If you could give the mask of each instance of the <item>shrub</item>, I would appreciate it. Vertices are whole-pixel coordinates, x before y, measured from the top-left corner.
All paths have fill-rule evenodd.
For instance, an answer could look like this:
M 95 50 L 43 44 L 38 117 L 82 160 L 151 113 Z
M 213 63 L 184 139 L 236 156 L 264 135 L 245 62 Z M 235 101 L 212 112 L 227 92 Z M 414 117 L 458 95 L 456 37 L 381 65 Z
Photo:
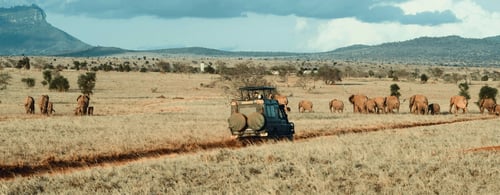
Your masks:
M 421 74 L 420 78 L 422 83 L 426 83 L 428 80 L 429 79 L 427 75 L 425 74 Z
M 87 72 L 86 74 L 82 74 L 78 77 L 78 81 L 77 81 L 79 88 L 83 94 L 87 94 L 88 95 L 93 94 L 93 90 L 95 86 L 96 80 L 96 73 L 94 72 Z
M 52 71 L 50 70 L 47 70 L 43 71 L 43 77 L 46 82 L 49 83 L 52 81 Z
M 12 77 L 11 77 L 9 73 L 5 72 L 4 73 L 0 73 L 0 90 L 3 90 L 7 88 L 7 85 L 11 84 L 9 82 Z
M 341 78 L 341 72 L 339 69 L 330 67 L 326 65 L 323 66 L 319 68 L 317 76 L 318 76 L 323 80 L 325 84 L 335 84 L 336 81 L 342 81 Z
M 35 79 L 33 78 L 22 78 L 21 81 L 25 83 L 27 87 L 34 87 L 35 85 Z
M 471 99 L 470 95 L 468 89 L 469 91 L 469 87 L 467 83 L 465 82 L 463 83 L 461 83 L 458 85 L 460 90 L 459 95 L 464 96 L 467 100 Z
M 67 91 L 70 87 L 68 80 L 64 77 L 60 75 L 58 75 L 50 82 L 49 87 L 50 90 L 56 90 L 60 92 Z
M 495 88 L 487 86 L 483 86 L 480 90 L 479 95 L 479 99 L 490 98 L 494 99 L 496 102 L 496 97 L 498 92 L 499 91 Z
M 390 91 L 391 91 L 390 95 L 393 96 L 395 96 L 399 98 L 401 96 L 400 91 L 399 93 L 400 87 L 396 84 L 392 84 L 390 87 Z
M 488 75 L 485 75 L 481 77 L 481 81 L 488 81 L 489 79 Z
M 24 57 L 20 60 L 19 60 L 16 66 L 16 68 L 24 68 L 28 70 L 30 69 L 30 61 L 28 57 Z

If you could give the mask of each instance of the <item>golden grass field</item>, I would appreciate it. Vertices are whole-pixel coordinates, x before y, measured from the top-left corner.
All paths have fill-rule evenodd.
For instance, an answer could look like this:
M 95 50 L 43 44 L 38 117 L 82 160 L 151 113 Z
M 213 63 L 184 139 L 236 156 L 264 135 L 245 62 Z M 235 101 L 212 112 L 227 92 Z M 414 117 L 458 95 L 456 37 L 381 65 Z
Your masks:
M 370 97 L 386 96 L 390 93 L 389 86 L 395 82 L 383 79 L 363 78 L 348 78 L 336 85 L 324 85 L 318 80 L 314 89 L 305 90 L 294 86 L 297 78 L 291 76 L 288 86 L 272 76 L 268 77 L 284 95 L 288 95 L 292 111 L 288 117 L 296 125 L 296 142 L 266 142 L 247 145 L 238 143 L 231 138 L 226 122 L 230 112 L 229 104 L 231 97 L 221 87 L 209 88 L 200 87 L 200 83 L 210 83 L 218 80 L 218 76 L 203 74 L 142 73 L 97 72 L 97 84 L 89 103 L 95 107 L 94 116 L 73 116 L 77 97 L 80 93 L 76 83 L 77 77 L 85 71 L 64 71 L 60 73 L 69 80 L 71 87 L 68 92 L 54 92 L 41 85 L 42 75 L 41 70 L 22 70 L 5 68 L 1 71 L 12 75 L 11 85 L 5 90 L 0 91 L 0 165 L 3 177 L 0 181 L 0 194 L 43 193 L 54 194 L 118 194 L 157 193 L 168 194 L 370 194 L 376 193 L 419 194 L 441 193 L 448 194 L 494 194 L 499 191 L 500 170 L 498 166 L 500 159 L 498 151 L 466 151 L 470 149 L 500 145 L 499 117 L 480 113 L 476 105 L 479 89 L 485 85 L 498 87 L 498 81 L 474 82 L 470 85 L 471 102 L 467 114 L 448 114 L 449 98 L 459 92 L 458 86 L 437 81 L 427 84 L 405 81 L 396 82 L 401 88 L 402 100 L 414 94 L 424 94 L 431 103 L 440 103 L 443 114 L 438 116 L 409 114 L 408 101 L 402 102 L 399 114 L 353 114 L 348 98 L 353 93 L 363 93 Z M 35 115 L 24 115 L 24 98 L 29 95 L 37 100 L 41 94 L 48 94 L 57 112 L 49 117 L 40 115 L 37 107 Z M 334 98 L 344 101 L 345 111 L 341 114 L 329 113 L 328 102 Z M 297 113 L 297 103 L 303 99 L 310 99 L 314 104 L 314 113 Z M 35 78 L 37 83 L 34 88 L 27 88 L 20 80 L 27 77 Z

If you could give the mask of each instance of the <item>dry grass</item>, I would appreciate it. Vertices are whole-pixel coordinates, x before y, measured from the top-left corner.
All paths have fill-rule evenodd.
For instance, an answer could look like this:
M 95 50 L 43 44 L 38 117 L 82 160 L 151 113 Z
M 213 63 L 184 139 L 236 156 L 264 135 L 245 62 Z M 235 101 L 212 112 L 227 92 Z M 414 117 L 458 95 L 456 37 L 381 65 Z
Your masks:
M 400 114 L 388 115 L 367 115 L 353 114 L 351 104 L 346 100 L 351 93 L 364 93 L 370 97 L 387 95 L 392 81 L 367 79 L 346 79 L 342 85 L 326 86 L 317 81 L 315 89 L 307 90 L 292 86 L 296 78 L 290 78 L 291 88 L 282 83 L 276 83 L 285 95 L 294 94 L 289 98 L 292 109 L 289 118 L 296 124 L 297 137 L 315 134 L 335 134 L 351 129 L 395 129 L 369 133 L 350 134 L 290 143 L 267 144 L 240 150 L 221 149 L 195 154 L 155 160 L 147 160 L 125 166 L 97 168 L 64 175 L 46 175 L 0 182 L 0 193 L 95 193 L 208 193 L 219 194 L 223 192 L 236 194 L 325 193 L 342 193 L 413 192 L 429 193 L 440 192 L 491 193 L 499 190 L 495 183 L 500 177 L 499 170 L 494 167 L 500 159 L 495 152 L 462 153 L 465 149 L 499 145 L 498 119 L 473 121 L 405 129 L 397 129 L 398 125 L 425 123 L 435 123 L 483 118 L 475 104 L 469 104 L 470 113 L 463 115 L 415 116 L 408 113 L 408 102 L 402 103 Z M 50 161 L 71 161 L 105 155 L 109 156 L 165 148 L 176 148 L 183 144 L 217 142 L 231 139 L 226 122 L 229 112 L 229 98 L 221 88 L 201 88 L 199 83 L 209 83 L 217 79 L 210 75 L 183 75 L 175 74 L 98 72 L 95 94 L 91 98 L 91 105 L 95 107 L 95 116 L 87 117 L 74 116 L 73 112 L 79 92 L 76 88 L 76 77 L 84 72 L 65 71 L 61 74 L 68 78 L 72 87 L 68 93 L 52 92 L 41 86 L 42 75 L 41 71 L 31 71 L 3 69 L 13 76 L 12 83 L 7 90 L 0 91 L 0 165 L 42 165 Z M 458 87 L 453 84 L 422 84 L 411 82 L 398 82 L 404 98 L 419 93 L 428 96 L 430 101 L 441 104 L 442 112 L 447 112 L 449 97 L 458 93 Z M 55 105 L 56 114 L 50 117 L 40 116 L 37 108 L 37 115 L 25 115 L 22 103 L 26 95 L 34 96 L 36 101 L 41 94 L 48 94 Z M 342 99 L 347 107 L 343 114 L 331 114 L 328 109 L 328 103 L 333 98 Z M 313 100 L 315 113 L 297 114 L 296 104 L 302 99 Z M 475 102 L 481 85 L 497 86 L 496 82 L 478 83 L 471 85 L 470 94 Z M 26 77 L 34 77 L 38 83 L 34 88 L 27 89 L 20 79 Z
M 498 128 L 490 128 L 499 122 L 495 120 L 393 130 L 358 134 L 349 134 L 291 143 L 281 143 L 251 147 L 239 150 L 224 149 L 189 155 L 166 157 L 162 159 L 142 161 L 119 167 L 113 166 L 81 171 L 65 175 L 49 175 L 3 182 L 0 188 L 1 193 L 58 193 L 62 194 L 113 193 L 121 193 L 214 194 L 333 194 L 367 194 L 378 193 L 401 194 L 425 194 L 434 193 L 453 194 L 457 193 L 472 194 L 487 194 L 499 192 L 500 171 L 496 166 L 500 161 L 498 153 L 490 152 L 464 153 L 464 149 L 487 145 L 499 144 L 500 140 Z

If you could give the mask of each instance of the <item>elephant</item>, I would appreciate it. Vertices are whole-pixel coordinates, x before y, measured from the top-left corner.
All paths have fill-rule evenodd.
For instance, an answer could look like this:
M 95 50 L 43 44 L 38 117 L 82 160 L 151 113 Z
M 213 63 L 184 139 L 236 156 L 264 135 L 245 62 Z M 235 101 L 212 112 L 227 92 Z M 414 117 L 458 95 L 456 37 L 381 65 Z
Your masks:
M 452 113 L 452 109 L 454 107 L 455 107 L 455 111 L 453 113 L 457 113 L 460 108 L 463 112 L 461 113 L 465 113 L 467 110 L 468 103 L 466 97 L 458 95 L 457 95 L 450 97 L 450 107 L 449 112 Z
M 343 101 L 335 99 L 334 99 L 329 102 L 329 108 L 331 112 L 337 112 L 342 113 L 344 109 L 344 105 Z
M 368 101 L 368 97 L 366 95 L 358 94 L 354 95 L 354 94 L 349 97 L 349 101 L 352 105 L 353 103 L 353 112 L 356 113 L 360 112 L 361 113 L 366 113 L 366 102 Z
M 27 96 L 25 100 L 25 105 L 24 103 L 26 114 L 34 114 L 35 112 L 35 102 L 33 97 L 29 96 Z
M 423 95 L 417 94 L 412 96 L 411 95 L 409 105 L 410 111 L 411 113 L 420 114 L 424 114 L 424 115 L 428 113 L 428 98 Z
M 385 101 L 386 113 L 394 113 L 394 109 L 398 110 L 397 111 L 397 113 L 399 113 L 400 103 L 399 98 L 396 96 L 389 96 L 385 98 Z
M 494 110 L 494 114 L 498 116 L 500 115 L 500 105 L 495 105 Z
M 54 111 L 55 112 L 53 104 L 53 102 L 48 102 L 47 109 L 47 115 L 51 115 Z
M 375 107 L 376 111 L 377 114 L 381 113 L 379 112 L 385 113 L 385 103 L 386 99 L 383 97 L 377 97 L 373 98 L 373 99 L 376 105 Z
M 46 114 L 48 113 L 47 109 L 49 101 L 49 96 L 47 95 L 42 95 L 40 98 L 39 102 L 39 106 L 41 114 Z
M 369 113 L 375 113 L 376 111 L 376 103 L 374 99 L 368 99 L 366 102 L 366 111 Z
M 78 115 L 86 115 L 87 113 L 87 109 L 89 105 L 90 101 L 90 99 L 88 95 L 79 95 L 77 99 L 77 107 L 75 111 L 75 114 Z
M 487 109 L 490 114 L 493 113 L 495 108 L 496 102 L 494 99 L 490 98 L 484 98 L 480 100 L 479 103 L 480 112 L 481 114 L 484 113 L 484 109 Z
M 311 101 L 307 100 L 301 100 L 298 105 L 298 109 L 300 113 L 302 113 L 306 111 L 313 112 L 313 103 Z
M 286 111 L 289 112 L 291 111 L 290 107 L 287 106 L 289 102 L 288 103 L 288 98 L 286 96 L 282 95 L 281 95 L 275 94 L 277 95 L 273 95 L 272 99 L 277 100 L 279 105 L 283 105 L 284 106 Z
M 430 105 L 429 103 L 428 110 L 428 111 L 431 115 L 440 114 L 440 105 L 436 103 L 431 103 Z

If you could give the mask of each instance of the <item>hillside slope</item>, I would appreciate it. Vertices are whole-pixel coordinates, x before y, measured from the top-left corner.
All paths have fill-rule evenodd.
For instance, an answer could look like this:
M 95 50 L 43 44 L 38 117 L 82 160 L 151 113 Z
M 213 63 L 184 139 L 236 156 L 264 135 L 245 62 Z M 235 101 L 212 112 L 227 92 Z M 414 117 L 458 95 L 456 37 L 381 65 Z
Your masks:
M 78 51 L 90 48 L 91 46 L 83 42 L 59 29 L 55 28 L 46 21 L 46 16 L 44 11 L 36 5 L 30 6 L 19 6 L 11 8 L 0 8 L 0 55 L 50 55 Z
M 458 65 L 488 65 L 498 63 L 500 59 L 500 36 L 478 39 L 464 38 L 457 36 L 447 36 L 445 37 L 422 37 L 406 41 L 398 42 L 386 43 L 374 46 L 358 45 L 338 49 L 328 52 L 317 54 L 322 58 L 338 58 L 350 60 L 375 61 L 409 62 L 416 63 L 440 63 Z

